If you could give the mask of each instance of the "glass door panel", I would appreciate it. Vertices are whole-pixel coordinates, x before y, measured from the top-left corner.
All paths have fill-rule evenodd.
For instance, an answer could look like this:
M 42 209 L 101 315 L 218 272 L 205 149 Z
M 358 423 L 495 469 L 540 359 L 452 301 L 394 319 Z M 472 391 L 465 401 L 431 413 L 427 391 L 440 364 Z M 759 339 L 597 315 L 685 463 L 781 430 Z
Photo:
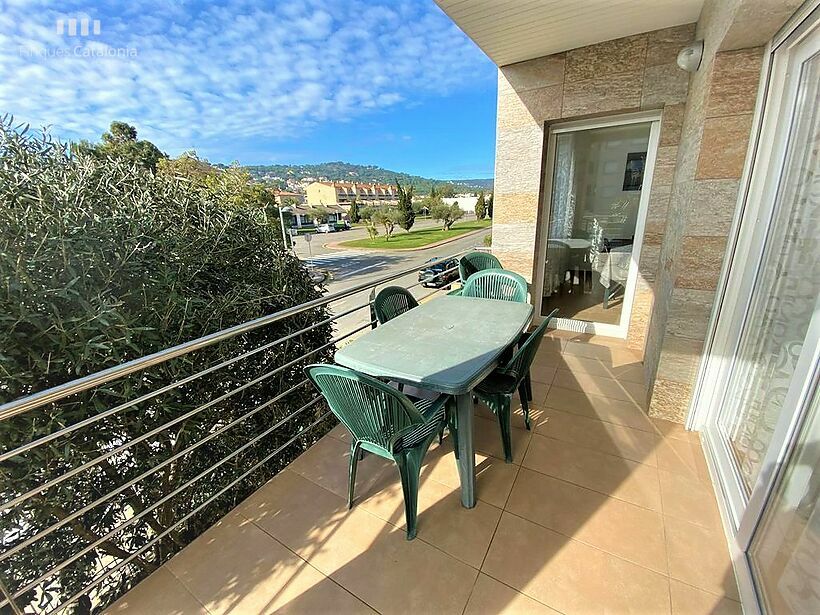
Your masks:
M 562 318 L 609 325 L 620 325 L 624 314 L 627 285 L 636 249 L 636 236 L 652 122 L 629 124 L 560 132 L 553 135 L 554 162 L 552 170 L 552 185 L 541 293 L 540 314 L 544 317 L 557 307 Z
M 820 242 L 817 237 L 820 226 L 820 179 L 818 153 L 820 134 L 820 116 L 816 103 L 820 94 L 820 58 L 816 55 L 804 64 L 798 88 L 797 106 L 789 133 L 790 141 L 771 226 L 755 283 L 751 303 L 740 338 L 724 401 L 717 420 L 720 433 L 727 442 L 747 496 L 753 488 L 772 438 L 803 347 L 820 288 Z
M 780 614 L 820 612 L 820 568 L 817 557 L 820 553 L 820 510 L 817 505 L 820 494 L 820 395 L 815 394 L 803 432 L 799 438 L 795 451 L 787 463 L 783 477 L 769 504 L 763 519 L 754 536 L 749 554 L 759 594 L 767 612 Z

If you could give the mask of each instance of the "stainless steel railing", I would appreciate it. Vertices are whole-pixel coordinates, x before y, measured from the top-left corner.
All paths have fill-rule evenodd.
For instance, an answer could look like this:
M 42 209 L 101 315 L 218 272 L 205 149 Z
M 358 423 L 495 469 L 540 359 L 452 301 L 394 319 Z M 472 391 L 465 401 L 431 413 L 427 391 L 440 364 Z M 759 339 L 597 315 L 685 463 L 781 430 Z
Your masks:
M 21 521 L 14 513 L 38 497 L 53 489 L 62 488 L 73 478 L 127 456 L 159 434 L 225 402 L 232 402 L 239 394 L 277 375 L 294 376 L 313 356 L 376 324 L 370 311 L 365 322 L 296 357 L 139 434 L 131 434 L 83 462 L 24 489 L 9 483 L 10 472 L 0 471 L 5 484 L 0 509 L 2 544 L 0 551 L 0 608 L 8 608 L 15 612 L 59 612 L 83 599 L 88 600 L 93 591 L 172 533 L 300 440 L 305 440 L 305 448 L 311 444 L 309 433 L 321 424 L 329 428 L 330 411 L 316 412 L 322 398 L 317 394 L 293 412 L 288 413 L 142 509 L 134 509 L 99 536 L 73 536 L 73 547 L 82 546 L 51 565 L 27 570 L 29 578 L 15 578 L 14 556 L 23 558 L 44 539 L 58 532 L 69 532 L 84 515 L 108 504 L 131 489 L 151 483 L 161 472 L 207 444 L 218 442 L 219 437 L 309 385 L 307 378 L 212 429 L 207 434 L 112 489 L 46 522 L 30 514 Z M 25 415 L 39 409 L 54 409 L 61 402 L 82 393 L 91 393 L 134 376 L 138 380 L 149 369 L 318 308 L 329 308 L 334 303 L 416 272 L 425 265 L 406 268 L 306 303 L 297 305 L 1 405 L 0 421 L 26 420 Z M 105 420 L 205 377 L 218 378 L 219 372 L 322 327 L 333 326 L 339 319 L 372 307 L 368 300 L 283 336 L 240 353 L 98 412 L 90 404 L 87 416 L 64 426 L 57 419 L 54 429 L 0 453 L 0 464 L 11 464 L 33 456 L 46 447 L 54 447 Z M 263 454 L 237 476 L 166 527 L 156 528 L 146 541 L 133 551 L 117 547 L 117 558 L 97 551 L 152 515 L 194 485 L 212 476 L 215 472 L 313 408 L 315 418 L 269 452 Z M 76 591 L 65 591 L 55 578 L 77 561 L 95 556 L 100 573 Z M 437 277 L 457 271 L 456 267 L 440 272 Z M 28 599 L 33 595 L 39 596 L 35 605 Z M 411 289 L 422 285 L 418 282 L 404 287 Z M 442 290 L 434 289 L 421 300 Z M 445 258 L 457 258 L 463 251 Z M 41 468 L 46 475 L 50 468 Z

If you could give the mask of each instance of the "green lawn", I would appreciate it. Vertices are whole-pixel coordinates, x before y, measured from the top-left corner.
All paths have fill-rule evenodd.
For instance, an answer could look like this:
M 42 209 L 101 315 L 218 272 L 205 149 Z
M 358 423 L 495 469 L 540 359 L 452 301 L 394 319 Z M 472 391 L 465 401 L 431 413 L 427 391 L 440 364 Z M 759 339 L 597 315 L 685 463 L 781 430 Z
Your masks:
M 379 227 L 381 235 L 372 240 L 368 238 L 344 242 L 339 245 L 347 247 L 381 249 L 401 249 L 422 247 L 436 242 L 455 237 L 474 231 L 490 227 L 493 222 L 489 218 L 480 221 L 476 220 L 454 224 L 449 231 L 434 227 L 406 232 L 397 227 L 389 241 L 383 237 L 383 228 Z

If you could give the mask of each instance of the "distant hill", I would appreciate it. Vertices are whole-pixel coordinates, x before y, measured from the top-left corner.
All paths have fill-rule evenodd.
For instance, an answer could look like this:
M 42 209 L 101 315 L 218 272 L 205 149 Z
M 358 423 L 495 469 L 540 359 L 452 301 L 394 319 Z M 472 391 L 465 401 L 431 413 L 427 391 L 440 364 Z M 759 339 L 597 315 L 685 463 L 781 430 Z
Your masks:
M 415 186 L 416 192 L 421 194 L 428 193 L 432 185 L 452 185 L 458 189 L 492 191 L 493 179 L 476 179 L 442 180 L 423 177 L 386 169 L 373 165 L 364 165 L 352 164 L 339 161 L 316 164 L 292 165 L 249 165 L 244 167 L 256 180 L 267 181 L 281 185 L 288 179 L 300 180 L 309 177 L 340 181 L 354 181 L 372 183 L 393 183 L 397 180 L 404 184 L 411 184 Z

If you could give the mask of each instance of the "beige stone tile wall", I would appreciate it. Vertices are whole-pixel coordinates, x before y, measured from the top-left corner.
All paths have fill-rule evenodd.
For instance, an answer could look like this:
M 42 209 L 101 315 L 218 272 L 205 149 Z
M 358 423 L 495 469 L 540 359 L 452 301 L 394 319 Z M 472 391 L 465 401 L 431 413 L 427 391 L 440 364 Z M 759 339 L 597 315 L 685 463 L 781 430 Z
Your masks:
M 632 315 L 628 340 L 629 347 L 643 352 L 653 301 L 653 292 L 681 135 L 689 75 L 675 66 L 675 59 L 680 48 L 693 40 L 696 25 L 690 24 L 619 39 L 504 67 L 499 70 L 497 138 L 494 207 L 493 249 L 504 264 L 532 281 L 536 266 L 534 249 L 540 220 L 545 129 L 550 122 L 648 109 L 663 110 L 660 143 L 650 198 L 648 227 L 640 262 L 640 278 Z
M 703 352 L 704 342 L 727 245 L 727 238 L 735 211 L 750 138 L 763 57 L 758 32 L 751 32 L 752 22 L 746 20 L 747 39 L 735 22 L 743 17 L 740 2 L 706 1 L 697 29 L 697 38 L 705 40 L 704 61 L 692 78 L 682 124 L 682 134 L 660 259 L 665 274 L 659 277 L 645 355 L 645 377 L 648 384 L 650 415 L 681 422 L 685 419 Z M 724 40 L 731 30 L 734 47 L 752 40 L 754 47 L 727 48 Z
M 499 68 L 499 80 L 493 248 L 503 263 L 532 281 L 536 268 L 541 213 L 545 132 L 551 122 L 649 109 L 663 111 L 658 156 L 651 192 L 637 287 L 626 344 L 643 356 L 649 414 L 682 422 L 688 409 L 738 197 L 751 131 L 765 44 L 800 4 L 799 0 L 706 0 L 698 23 L 631 36 Z M 677 68 L 675 58 L 682 47 L 699 38 L 706 42 L 701 68 L 692 75 Z

